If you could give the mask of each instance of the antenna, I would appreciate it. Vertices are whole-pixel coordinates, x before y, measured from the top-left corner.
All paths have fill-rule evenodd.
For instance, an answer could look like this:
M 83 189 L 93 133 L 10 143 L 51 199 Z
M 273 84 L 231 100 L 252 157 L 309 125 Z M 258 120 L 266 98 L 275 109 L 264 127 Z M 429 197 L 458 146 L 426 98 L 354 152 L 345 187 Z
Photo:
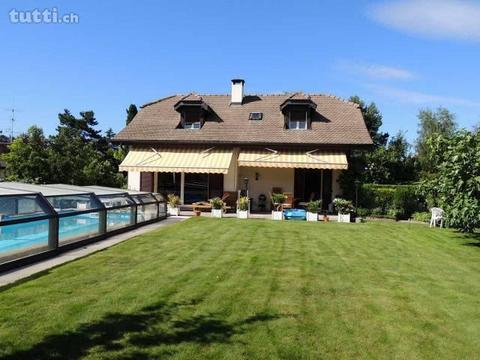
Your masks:
M 10 120 L 11 122 L 10 135 L 10 143 L 14 142 L 13 141 L 14 131 L 14 124 L 16 120 L 15 117 L 16 112 L 19 110 L 13 107 L 4 110 L 11 112 L 11 116 Z

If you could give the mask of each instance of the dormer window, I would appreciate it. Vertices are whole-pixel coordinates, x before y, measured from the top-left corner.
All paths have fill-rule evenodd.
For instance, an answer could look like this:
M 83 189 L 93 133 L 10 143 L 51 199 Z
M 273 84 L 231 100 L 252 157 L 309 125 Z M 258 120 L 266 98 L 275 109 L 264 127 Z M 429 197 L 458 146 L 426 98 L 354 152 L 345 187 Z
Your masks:
M 201 109 L 189 109 L 187 110 L 183 110 L 182 113 L 182 127 L 185 129 L 200 129 L 202 126 L 202 113 Z
M 309 116 L 308 112 L 304 110 L 291 110 L 293 111 L 288 111 L 288 129 L 303 130 L 307 129 L 308 119 L 309 121 L 308 116 Z
M 316 108 L 316 104 L 311 100 L 310 96 L 306 95 L 302 93 L 295 93 L 288 98 L 280 105 L 280 109 L 285 117 L 285 128 L 293 130 L 305 130 L 310 128 L 311 120 L 312 116 L 315 112 Z
M 194 94 L 189 94 L 181 99 L 181 100 L 174 105 L 175 110 L 180 113 L 181 120 L 177 128 L 182 129 L 194 129 L 196 130 L 201 129 L 204 123 L 207 116 L 211 111 L 210 107 L 204 102 L 202 97 Z

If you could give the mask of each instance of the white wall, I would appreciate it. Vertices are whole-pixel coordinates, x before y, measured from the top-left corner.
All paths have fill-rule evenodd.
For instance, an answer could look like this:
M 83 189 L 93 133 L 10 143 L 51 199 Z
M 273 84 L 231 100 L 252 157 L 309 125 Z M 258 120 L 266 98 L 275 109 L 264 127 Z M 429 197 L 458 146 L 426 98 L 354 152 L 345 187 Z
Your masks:
M 238 185 L 239 188 L 243 189 L 243 178 L 249 178 L 249 195 L 253 200 L 253 209 L 257 209 L 256 205 L 260 194 L 264 194 L 267 198 L 267 207 L 270 202 L 269 195 L 272 191 L 273 186 L 281 188 L 283 192 L 294 192 L 294 169 L 272 168 L 239 167 Z M 260 179 L 256 180 L 256 172 L 259 176 Z
M 237 183 L 238 177 L 238 168 L 237 164 L 238 158 L 239 148 L 234 148 L 233 151 L 232 159 L 228 170 L 228 173 L 224 175 L 224 191 L 237 191 L 238 189 Z
M 129 171 L 128 174 L 128 190 L 131 190 L 140 191 L 140 172 Z

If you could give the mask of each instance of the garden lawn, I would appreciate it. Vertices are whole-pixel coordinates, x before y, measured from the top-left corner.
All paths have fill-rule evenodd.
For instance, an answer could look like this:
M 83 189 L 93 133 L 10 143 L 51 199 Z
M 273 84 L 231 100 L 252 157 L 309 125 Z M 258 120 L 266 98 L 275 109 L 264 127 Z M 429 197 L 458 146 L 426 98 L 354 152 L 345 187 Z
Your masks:
M 391 359 L 480 359 L 480 249 L 477 238 L 415 224 L 385 223 L 348 224 L 226 219 L 194 218 L 138 237 L 104 251 L 54 269 L 34 279 L 0 290 L 0 359 L 74 359 L 85 358 L 152 359 L 162 358 L 185 359 L 359 359 L 368 358 Z

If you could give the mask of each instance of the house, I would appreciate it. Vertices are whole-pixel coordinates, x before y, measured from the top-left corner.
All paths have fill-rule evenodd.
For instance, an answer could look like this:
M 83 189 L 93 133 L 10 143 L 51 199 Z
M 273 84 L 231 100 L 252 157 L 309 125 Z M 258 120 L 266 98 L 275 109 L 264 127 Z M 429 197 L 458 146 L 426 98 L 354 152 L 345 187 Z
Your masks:
M 173 95 L 143 105 L 133 121 L 116 136 L 115 141 L 130 146 L 130 151 L 120 167 L 120 171 L 128 171 L 128 189 L 178 194 L 185 205 L 231 192 L 248 189 L 253 209 L 268 207 L 270 201 L 263 202 L 274 191 L 292 193 L 296 201 L 307 201 L 311 199 L 322 199 L 325 208 L 334 197 L 343 193 L 337 180 L 340 172 L 348 168 L 347 159 L 352 150 L 366 148 L 373 144 L 360 110 L 357 104 L 329 95 L 294 93 L 263 95 L 244 95 L 245 80 L 233 79 L 231 85 L 231 95 Z

